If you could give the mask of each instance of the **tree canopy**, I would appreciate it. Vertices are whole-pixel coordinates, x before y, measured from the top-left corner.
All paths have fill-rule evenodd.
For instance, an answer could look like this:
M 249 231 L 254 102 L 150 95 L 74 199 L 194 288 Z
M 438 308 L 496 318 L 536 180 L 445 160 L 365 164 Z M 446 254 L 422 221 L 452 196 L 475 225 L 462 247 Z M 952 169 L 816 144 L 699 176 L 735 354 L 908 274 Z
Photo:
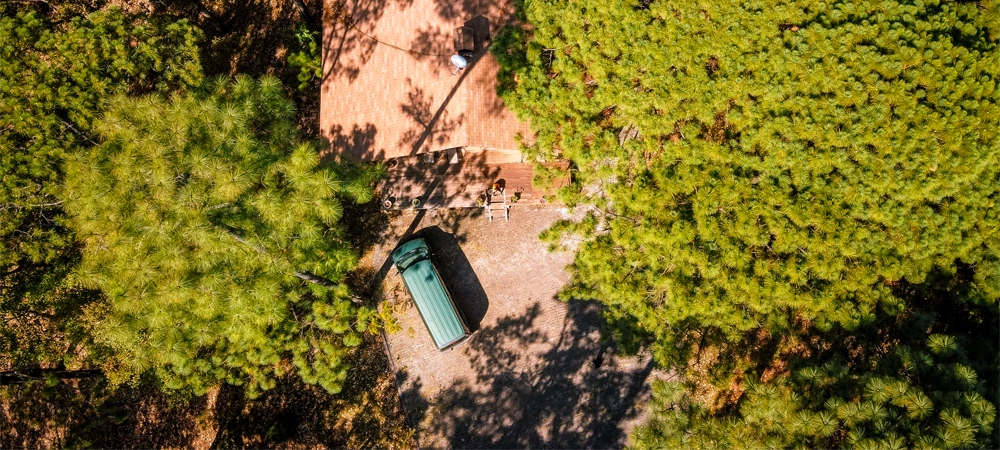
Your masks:
M 648 436 L 678 424 L 664 418 L 677 411 L 690 438 L 703 437 L 702 445 L 816 446 L 857 445 L 989 445 L 996 427 L 997 392 L 983 393 L 972 387 L 976 374 L 957 367 L 956 350 L 935 352 L 953 333 L 909 339 L 907 345 L 849 338 L 854 333 L 868 336 L 881 315 L 904 317 L 913 313 L 913 298 L 900 294 L 906 287 L 965 274 L 970 292 L 955 301 L 996 310 L 1000 296 L 1000 69 L 1000 5 L 996 2 L 801 0 L 785 3 L 722 0 L 610 2 L 527 0 L 521 17 L 532 25 L 502 33 L 493 49 L 501 64 L 500 95 L 538 134 L 525 152 L 539 160 L 569 159 L 573 182 L 560 192 L 565 203 L 585 209 L 583 220 L 561 222 L 542 235 L 556 246 L 569 233 L 581 238 L 563 299 L 597 299 L 607 305 L 606 315 L 620 343 L 650 346 L 660 364 L 689 375 L 700 371 L 704 380 L 689 379 L 677 397 L 663 386 Z M 833 359 L 804 358 L 794 344 L 871 350 L 880 343 L 901 353 L 886 354 L 886 365 L 825 366 Z M 913 418 L 896 394 L 868 395 L 876 379 L 901 396 L 933 397 L 933 412 Z M 805 430 L 836 415 L 838 433 L 857 430 L 859 439 L 821 435 L 805 441 Z M 680 408 L 683 398 L 698 398 L 701 380 L 723 392 L 699 408 Z M 687 447 L 664 436 L 685 436 L 681 431 L 641 442 L 648 447 Z M 829 369 L 847 378 L 838 386 L 821 384 L 816 374 Z M 868 418 L 848 423 L 840 408 L 872 410 Z M 757 409 L 780 400 L 779 415 L 763 417 Z M 906 366 L 903 354 L 918 355 L 922 363 Z M 951 440 L 943 435 L 960 429 L 973 432 Z
M 63 199 L 73 227 L 83 244 L 83 259 L 78 272 L 79 283 L 102 290 L 109 298 L 107 309 L 90 308 L 88 321 L 98 342 L 113 349 L 116 356 L 105 363 L 106 370 L 116 381 L 152 370 L 168 389 L 188 388 L 200 393 L 219 382 L 247 385 L 251 392 L 269 388 L 279 374 L 294 369 L 305 380 L 338 392 L 346 375 L 345 352 L 362 342 L 360 334 L 375 329 L 382 319 L 373 309 L 355 306 L 342 278 L 357 260 L 338 223 L 342 213 L 341 197 L 365 201 L 371 198 L 370 173 L 352 173 L 345 169 L 320 164 L 317 146 L 297 140 L 292 103 L 283 98 L 280 83 L 273 78 L 238 77 L 234 82 L 218 78 L 195 92 L 166 99 L 156 95 L 138 98 L 114 97 L 95 126 L 102 144 L 68 159 Z
M 61 186 L 63 159 L 71 152 L 93 144 L 92 125 L 104 100 L 113 94 L 178 90 L 201 83 L 201 71 L 196 44 L 201 33 L 185 21 L 167 22 L 127 15 L 116 8 L 76 17 L 57 25 L 28 5 L 16 5 L 0 4 L 0 311 L 0 365 L 9 368 L 66 363 L 66 336 L 81 336 L 74 320 L 81 305 L 97 297 L 63 282 L 80 257 L 72 232 L 64 226 L 64 212 L 56 196 Z
M 637 448 L 793 448 L 995 448 L 997 441 L 996 403 L 999 389 L 995 382 L 1000 376 L 1000 330 L 996 325 L 1000 319 L 996 306 L 977 305 L 965 297 L 972 291 L 964 278 L 970 272 L 964 267 L 958 277 L 939 279 L 901 294 L 912 306 L 899 317 L 881 313 L 875 322 L 854 330 L 837 329 L 800 338 L 785 338 L 786 357 L 755 373 L 748 373 L 745 389 L 739 401 L 721 407 L 689 384 L 696 384 L 697 375 L 687 377 L 686 383 L 654 383 L 653 413 L 649 422 L 635 429 L 633 445 Z
M 901 309 L 890 287 L 904 279 L 917 284 L 935 267 L 953 271 L 957 261 L 975 266 L 977 285 L 993 301 L 1000 296 L 1000 208 L 996 207 L 1000 185 L 1000 92 L 995 84 L 999 69 L 995 4 L 931 1 L 910 3 L 859 1 L 824 3 L 805 0 L 784 4 L 720 1 L 693 2 L 647 1 L 631 5 L 592 1 L 566 3 L 530 0 L 524 7 L 534 30 L 520 39 L 507 38 L 497 53 L 506 69 L 504 98 L 522 117 L 529 118 L 539 137 L 529 150 L 541 159 L 566 158 L 574 164 L 574 184 L 562 193 L 567 203 L 595 205 L 584 221 L 556 226 L 550 238 L 568 230 L 588 237 L 573 264 L 574 282 L 566 297 L 599 299 L 609 305 L 611 317 L 630 320 L 662 343 L 671 342 L 686 322 L 715 328 L 732 337 L 757 328 L 786 329 L 796 316 L 825 325 L 855 326 L 871 318 L 877 308 Z
M 702 406 L 686 397 L 683 388 L 662 383 L 654 387 L 657 408 L 662 408 L 652 421 L 636 430 L 636 448 L 789 448 L 803 445 L 810 448 L 878 448 L 883 449 L 928 448 L 954 449 L 991 447 L 997 409 L 978 392 L 977 385 L 984 382 L 967 366 L 939 356 L 960 353 L 952 336 L 932 335 L 925 349 L 898 348 L 890 357 L 895 368 L 910 366 L 899 375 L 894 376 L 852 373 L 846 366 L 830 362 L 801 369 L 793 375 L 766 383 L 750 382 L 735 416 L 716 417 Z M 687 404 L 687 410 L 671 409 L 677 403 Z

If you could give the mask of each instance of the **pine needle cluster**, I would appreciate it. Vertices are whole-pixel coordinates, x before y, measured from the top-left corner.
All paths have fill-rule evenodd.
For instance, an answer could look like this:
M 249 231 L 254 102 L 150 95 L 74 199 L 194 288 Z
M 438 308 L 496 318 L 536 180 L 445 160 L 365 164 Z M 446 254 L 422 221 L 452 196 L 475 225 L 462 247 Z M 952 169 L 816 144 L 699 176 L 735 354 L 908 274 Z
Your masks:
M 887 287 L 903 279 L 918 284 L 934 268 L 954 269 L 957 260 L 977 267 L 977 287 L 1000 299 L 1000 107 L 998 35 L 989 29 L 990 15 L 997 20 L 997 6 L 931 1 L 909 4 L 857 1 L 823 4 L 806 0 L 779 5 L 768 2 L 653 2 L 644 7 L 595 1 L 563 3 L 540 1 L 525 4 L 534 34 L 496 51 L 518 82 L 505 98 L 537 130 L 537 142 L 527 150 L 543 160 L 564 158 L 573 162 L 575 185 L 562 192 L 568 203 L 594 205 L 591 213 L 601 233 L 591 234 L 590 222 L 563 225 L 548 234 L 554 240 L 566 232 L 590 236 L 576 258 L 574 286 L 566 296 L 602 299 L 615 314 L 630 315 L 655 333 L 690 317 L 734 335 L 759 327 L 784 328 L 793 313 L 824 324 L 861 324 L 879 307 L 900 308 Z M 625 129 L 638 131 L 633 139 L 620 139 Z M 525 57 L 522 67 L 511 54 Z
M 198 85 L 202 77 L 197 45 L 202 33 L 186 21 L 169 22 L 129 15 L 115 8 L 74 17 L 67 16 L 61 24 L 41 12 L 38 4 L 0 2 L 0 314 L 0 367 L 6 369 L 70 364 L 78 355 L 67 355 L 66 348 L 85 339 L 76 320 L 80 307 L 100 297 L 65 281 L 80 257 L 73 233 L 66 225 L 62 202 L 57 198 L 63 175 L 62 164 L 67 155 L 96 143 L 92 126 L 105 99 L 119 93 L 170 92 Z
M 356 192 L 344 189 L 343 172 L 321 163 L 318 147 L 298 140 L 292 104 L 283 97 L 280 82 L 268 76 L 259 80 L 241 76 L 233 80 L 216 77 L 194 92 L 174 96 L 114 97 L 95 126 L 102 144 L 68 158 L 63 198 L 79 240 L 83 241 L 83 261 L 77 273 L 78 282 L 106 293 L 110 306 L 87 317 L 99 343 L 113 349 L 113 357 L 105 365 L 110 378 L 120 382 L 150 371 L 169 389 L 189 389 L 201 394 L 218 382 L 246 385 L 252 394 L 272 387 L 278 375 L 292 371 L 334 393 L 340 390 L 348 369 L 343 356 L 362 341 L 359 334 L 375 330 L 381 317 L 367 308 L 355 306 L 342 278 L 356 263 L 355 253 L 343 236 L 341 198 L 358 199 Z
M 803 331 L 860 330 L 871 326 L 878 314 L 905 314 L 913 306 L 897 294 L 902 286 L 925 284 L 932 273 L 956 275 L 960 267 L 970 267 L 971 299 L 995 309 L 1000 301 L 1000 154 L 1000 6 L 997 2 L 899 1 L 655 1 L 620 2 L 528 0 L 523 8 L 532 28 L 511 30 L 498 38 L 493 50 L 502 65 L 500 95 L 538 134 L 525 151 L 539 161 L 569 160 L 573 182 L 560 192 L 565 203 L 585 209 L 583 220 L 560 222 L 542 235 L 556 246 L 569 234 L 583 239 L 571 268 L 574 279 L 561 298 L 601 300 L 615 336 L 631 349 L 647 344 L 663 366 L 685 368 L 702 348 L 734 348 L 761 335 L 777 340 Z M 866 400 L 845 395 L 844 403 L 898 411 L 832 427 L 829 416 L 809 416 L 802 428 L 879 430 L 876 438 L 835 441 L 860 446 L 922 445 L 967 446 L 969 428 L 983 437 L 983 419 L 995 426 L 994 415 L 969 416 L 974 401 L 949 403 L 915 387 L 896 396 Z M 969 427 L 945 427 L 931 440 L 920 440 L 903 425 L 892 434 L 881 424 L 905 421 L 911 404 L 895 406 L 903 398 L 922 403 L 920 391 L 935 402 L 933 416 L 943 422 L 971 420 Z M 790 403 L 803 385 L 777 385 L 746 391 L 760 403 L 777 396 Z M 785 416 L 727 426 L 726 432 L 757 432 L 759 422 L 791 427 L 798 409 L 790 408 Z M 743 447 L 739 434 L 704 446 Z M 773 446 L 826 446 L 814 441 L 776 441 Z M 742 354 L 718 358 L 739 369 Z M 894 387 L 900 374 L 883 379 Z M 823 414 L 841 414 L 838 406 Z

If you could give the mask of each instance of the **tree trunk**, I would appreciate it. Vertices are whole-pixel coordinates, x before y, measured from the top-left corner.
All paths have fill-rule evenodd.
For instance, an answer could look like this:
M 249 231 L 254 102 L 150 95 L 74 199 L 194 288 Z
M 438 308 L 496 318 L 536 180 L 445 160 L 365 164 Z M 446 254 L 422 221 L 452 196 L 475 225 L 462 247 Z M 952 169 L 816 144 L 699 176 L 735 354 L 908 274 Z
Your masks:
M 308 282 L 326 287 L 336 287 L 337 283 L 323 277 L 307 272 L 293 271 L 293 274 L 297 277 Z M 262 255 L 267 255 L 266 250 L 254 245 L 241 237 L 231 230 L 225 232 L 235 240 L 251 248 Z
M 293 3 L 296 7 L 304 20 L 308 25 L 313 26 L 313 17 L 309 10 L 302 0 L 293 0 Z
M 68 379 L 74 379 L 93 378 L 103 376 L 103 371 L 99 369 L 73 370 L 55 369 L 43 369 L 38 368 L 20 371 L 6 371 L 0 372 L 0 386 L 18 384 L 22 384 L 30 381 L 43 379 L 49 376 L 53 376 L 61 380 Z
M 294 275 L 301 279 L 309 282 L 327 287 L 335 287 L 337 283 L 335 283 L 330 280 L 308 272 L 302 272 L 294 271 Z

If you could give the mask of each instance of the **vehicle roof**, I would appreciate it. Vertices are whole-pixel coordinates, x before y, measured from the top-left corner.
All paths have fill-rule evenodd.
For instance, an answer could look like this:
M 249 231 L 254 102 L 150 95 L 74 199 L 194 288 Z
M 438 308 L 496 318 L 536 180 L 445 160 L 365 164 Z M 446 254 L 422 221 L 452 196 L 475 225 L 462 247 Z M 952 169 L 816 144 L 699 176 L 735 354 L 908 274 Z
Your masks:
M 466 336 L 467 332 L 441 280 L 430 259 L 429 248 L 423 239 L 415 239 L 404 244 L 391 254 L 396 264 L 428 330 L 439 350 Z M 406 263 L 405 267 L 400 267 L 400 263 Z
M 401 258 L 412 251 L 420 249 L 428 253 L 430 252 L 429 246 L 424 238 L 415 238 L 403 244 L 393 251 L 391 255 L 394 263 L 398 265 L 402 262 Z

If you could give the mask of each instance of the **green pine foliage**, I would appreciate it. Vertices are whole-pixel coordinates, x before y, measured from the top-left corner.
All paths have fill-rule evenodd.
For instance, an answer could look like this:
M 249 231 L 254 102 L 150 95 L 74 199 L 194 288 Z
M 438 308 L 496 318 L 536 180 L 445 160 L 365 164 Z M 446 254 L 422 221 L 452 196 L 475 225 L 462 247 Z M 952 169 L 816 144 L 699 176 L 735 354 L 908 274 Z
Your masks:
M 292 104 L 284 98 L 277 79 L 239 77 L 234 81 L 217 78 L 195 92 L 176 96 L 114 97 L 95 127 L 103 144 L 74 156 L 67 162 L 64 200 L 74 228 L 84 247 L 78 282 L 103 291 L 109 298 L 109 307 L 89 310 L 87 320 L 98 342 L 112 349 L 116 355 L 104 364 L 110 378 L 118 382 L 151 371 L 168 389 L 189 389 L 200 394 L 219 382 L 246 385 L 252 394 L 272 387 L 280 374 L 292 371 L 334 393 L 340 390 L 348 369 L 343 356 L 361 342 L 360 333 L 376 332 L 383 318 L 369 308 L 355 306 L 342 278 L 356 264 L 356 256 L 343 235 L 341 197 L 366 200 L 372 194 L 344 188 L 347 170 L 321 165 L 318 147 L 298 140 Z
M 633 431 L 634 448 L 869 448 L 876 449 L 939 448 L 944 449 L 989 448 L 995 446 L 996 408 L 985 396 L 985 383 L 969 365 L 969 360 L 953 336 L 936 334 L 930 336 L 923 347 L 898 346 L 891 353 L 860 367 L 836 359 L 804 366 L 791 375 L 764 383 L 750 383 L 734 415 L 718 415 L 689 397 L 682 385 L 663 382 L 654 384 L 653 419 Z
M 0 312 L 0 365 L 6 369 L 68 363 L 67 344 L 81 334 L 74 321 L 82 305 L 96 298 L 93 293 L 65 284 L 65 279 L 80 257 L 72 232 L 65 227 L 62 204 L 56 197 L 62 178 L 62 162 L 68 153 L 93 144 L 92 125 L 104 100 L 113 94 L 182 89 L 200 83 L 201 71 L 196 44 L 202 33 L 185 21 L 169 23 L 128 15 L 116 9 L 97 12 L 58 24 L 35 12 L 34 5 L 0 3 Z
M 501 96 L 538 134 L 528 151 L 540 160 L 571 160 L 574 183 L 561 193 L 569 205 L 593 205 L 585 221 L 562 223 L 544 235 L 555 243 L 567 232 L 586 237 L 572 266 L 573 282 L 563 297 L 600 299 L 613 322 L 633 326 L 653 340 L 660 361 L 671 359 L 687 328 L 713 329 L 731 340 L 760 329 L 782 334 L 801 318 L 825 329 L 835 325 L 855 327 L 870 321 L 877 310 L 900 311 L 906 307 L 890 291 L 903 280 L 918 284 L 936 267 L 951 272 L 959 262 L 975 266 L 976 286 L 991 303 L 1000 297 L 1000 90 L 996 85 L 1000 69 L 996 2 L 888 1 L 695 1 L 609 2 L 528 0 L 524 8 L 534 31 L 502 36 L 494 49 L 503 66 Z
M 532 27 L 505 31 L 492 48 L 501 64 L 499 94 L 538 134 L 525 151 L 539 161 L 569 160 L 572 183 L 560 192 L 569 206 L 584 208 L 584 219 L 557 223 L 542 236 L 557 247 L 568 234 L 581 238 L 563 299 L 596 299 L 604 303 L 614 337 L 631 351 L 648 344 L 659 363 L 685 377 L 682 385 L 659 385 L 650 424 L 635 434 L 636 446 L 654 448 L 723 447 L 995 447 L 997 390 L 983 380 L 996 380 L 996 347 L 968 359 L 955 346 L 962 325 L 928 338 L 928 326 L 897 343 L 879 336 L 878 317 L 910 317 L 920 296 L 904 295 L 909 287 L 962 275 L 969 289 L 951 309 L 977 304 L 995 311 L 1000 297 L 1000 41 L 998 3 L 921 0 L 672 1 L 526 0 L 523 17 Z
M 318 79 L 322 79 L 322 62 L 320 52 L 320 44 L 317 40 L 317 32 L 312 31 L 304 25 L 299 27 L 295 34 L 296 41 L 299 48 L 288 55 L 287 61 L 297 74 L 297 78 L 299 82 L 298 90 L 303 90 L 307 89 L 311 81 Z

